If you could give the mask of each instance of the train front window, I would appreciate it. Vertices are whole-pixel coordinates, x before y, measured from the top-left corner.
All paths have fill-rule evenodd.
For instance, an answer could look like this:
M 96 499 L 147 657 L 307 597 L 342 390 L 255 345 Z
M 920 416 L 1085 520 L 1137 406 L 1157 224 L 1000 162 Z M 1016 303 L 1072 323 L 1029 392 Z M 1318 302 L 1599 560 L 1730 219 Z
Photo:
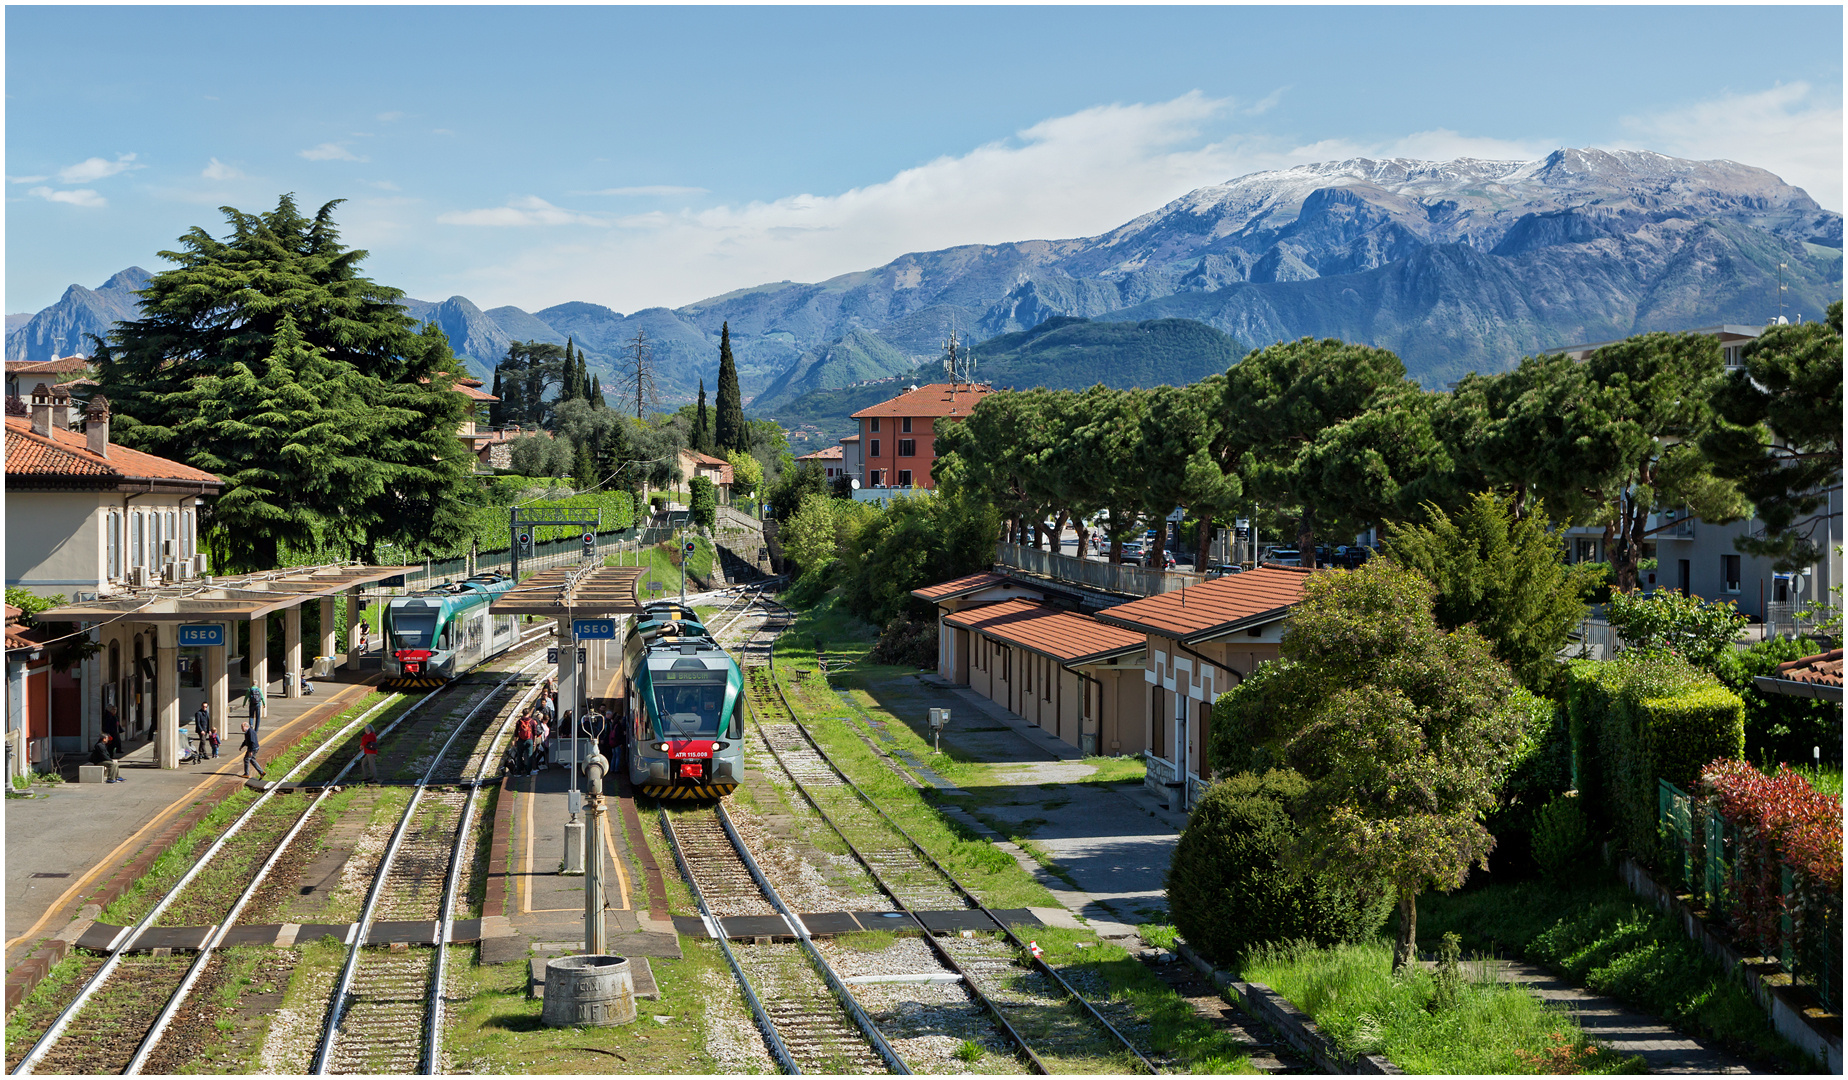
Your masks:
M 402 610 L 394 613 L 392 620 L 393 649 L 430 649 L 438 616 L 434 609 L 419 610 Z
M 726 685 L 723 673 L 714 673 L 717 677 L 704 675 L 691 679 L 679 673 L 655 673 L 656 714 L 662 737 L 688 738 L 693 737 L 716 737 L 721 733 Z

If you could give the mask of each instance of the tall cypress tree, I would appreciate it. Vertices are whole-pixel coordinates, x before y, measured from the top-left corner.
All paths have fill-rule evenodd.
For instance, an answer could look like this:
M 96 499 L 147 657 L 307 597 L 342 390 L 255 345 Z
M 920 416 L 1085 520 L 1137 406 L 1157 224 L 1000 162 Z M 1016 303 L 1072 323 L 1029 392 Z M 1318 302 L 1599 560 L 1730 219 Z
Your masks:
M 699 387 L 696 416 L 691 439 L 692 448 L 701 453 L 707 453 L 710 449 L 710 432 L 707 403 L 707 396 L 702 377 L 699 381 Z
M 504 424 L 504 402 L 502 398 L 502 371 L 497 363 L 495 373 L 492 394 L 497 400 L 491 403 L 489 407 L 488 417 L 489 427 L 498 428 Z
M 719 450 L 749 450 L 742 409 L 741 395 L 729 340 L 729 328 L 727 322 L 722 324 L 719 374 L 718 378 L 715 441 Z
M 599 410 L 604 409 L 606 405 L 600 385 L 600 377 L 596 375 L 591 375 L 591 408 Z

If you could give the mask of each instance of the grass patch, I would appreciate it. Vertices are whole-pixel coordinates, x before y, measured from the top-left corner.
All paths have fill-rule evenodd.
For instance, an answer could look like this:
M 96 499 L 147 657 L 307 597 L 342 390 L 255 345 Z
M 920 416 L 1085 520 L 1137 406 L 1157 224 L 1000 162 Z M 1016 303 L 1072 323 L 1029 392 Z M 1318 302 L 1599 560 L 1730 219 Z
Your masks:
M 1747 990 L 1694 944 L 1671 917 L 1639 899 L 1606 871 L 1576 890 L 1538 881 L 1492 885 L 1458 894 L 1427 896 L 1420 901 L 1419 932 L 1428 943 L 1447 930 L 1459 933 L 1468 949 L 1506 950 L 1547 967 L 1588 988 L 1655 1015 L 1680 1030 L 1710 1038 L 1737 1054 L 1803 1072 L 1811 1063 L 1777 1033 Z
M 680 594 L 681 572 L 678 546 L 687 535 L 693 537 L 697 550 L 688 563 L 690 573 L 708 581 L 712 579 L 717 560 L 716 551 L 710 541 L 692 534 L 683 534 L 682 538 L 644 547 L 640 554 L 640 565 L 646 569 L 638 584 L 638 594 L 644 603 L 652 600 L 674 598 Z M 606 557 L 606 566 L 637 565 L 634 553 Z M 699 591 L 700 587 L 689 577 L 687 581 L 688 592 Z M 662 588 L 655 590 L 647 589 L 647 583 L 659 581 Z
M 1138 926 L 1138 932 L 1143 941 L 1154 947 L 1172 951 L 1176 949 L 1177 931 L 1174 925 L 1165 923 L 1146 923 Z
M 1817 791 L 1822 794 L 1841 797 L 1843 789 L 1843 771 L 1840 765 L 1800 765 L 1790 767 L 1802 777 Z
M 1286 946 L 1259 950 L 1244 963 L 1243 977 L 1265 983 L 1309 1014 L 1346 1059 L 1369 1053 L 1382 1054 L 1410 1074 L 1495 1074 L 1553 1072 L 1557 1061 L 1570 1064 L 1569 1072 L 1593 1074 L 1642 1071 L 1640 1059 L 1625 1058 L 1593 1045 L 1566 1011 L 1549 1007 L 1525 990 L 1497 982 L 1483 970 L 1468 971 L 1451 1008 L 1432 1008 L 1436 989 L 1431 972 L 1420 970 L 1393 977 L 1390 944 L 1380 941 L 1329 948 Z

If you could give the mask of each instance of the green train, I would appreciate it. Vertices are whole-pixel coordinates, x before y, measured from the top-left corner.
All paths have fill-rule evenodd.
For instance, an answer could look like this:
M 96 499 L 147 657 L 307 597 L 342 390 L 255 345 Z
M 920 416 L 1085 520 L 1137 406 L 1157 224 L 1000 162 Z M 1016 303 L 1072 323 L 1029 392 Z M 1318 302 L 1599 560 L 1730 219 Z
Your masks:
M 632 624 L 626 637 L 621 672 L 628 705 L 626 763 L 632 786 L 642 794 L 669 799 L 720 799 L 734 791 L 743 773 L 743 676 L 735 659 L 713 639 L 691 608 L 669 601 L 650 603 Z
M 382 627 L 386 647 L 383 668 L 387 679 L 402 684 L 435 684 L 447 681 L 485 659 L 506 651 L 519 641 L 517 616 L 490 616 L 489 605 L 514 587 L 514 581 L 507 575 L 493 571 L 392 600 L 384 606 Z

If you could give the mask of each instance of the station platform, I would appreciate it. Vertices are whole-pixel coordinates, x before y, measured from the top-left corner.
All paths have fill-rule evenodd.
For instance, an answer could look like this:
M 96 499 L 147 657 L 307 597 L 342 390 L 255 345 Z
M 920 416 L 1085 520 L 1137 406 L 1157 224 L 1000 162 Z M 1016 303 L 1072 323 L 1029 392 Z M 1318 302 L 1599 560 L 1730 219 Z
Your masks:
M 563 873 L 565 826 L 569 819 L 567 767 L 543 769 L 536 775 L 510 776 L 504 781 L 496 811 L 482 924 L 481 963 L 527 962 L 533 957 L 583 950 L 584 876 Z M 637 845 L 647 841 L 634 835 L 636 824 L 646 828 L 648 819 L 626 820 L 616 778 L 606 782 L 602 824 L 606 931 L 611 954 L 680 958 L 678 935 L 665 910 L 659 874 L 652 852 L 638 854 Z
M 6 961 L 9 972 L 48 937 L 72 922 L 86 905 L 106 906 L 176 839 L 242 784 L 239 725 L 247 718 L 241 699 L 245 685 L 234 681 L 232 717 L 217 718 L 224 736 L 217 758 L 165 771 L 156 767 L 152 740 L 134 741 L 120 761 L 123 784 L 34 784 L 27 797 L 8 797 L 6 809 Z M 259 760 L 267 764 L 328 718 L 368 694 L 379 679 L 378 672 L 346 673 L 342 667 L 331 680 L 315 680 L 313 696 L 284 698 L 280 681 L 268 686 L 267 718 L 261 722 Z M 197 709 L 200 698 L 182 699 L 183 717 Z M 87 755 L 71 755 L 71 775 Z

